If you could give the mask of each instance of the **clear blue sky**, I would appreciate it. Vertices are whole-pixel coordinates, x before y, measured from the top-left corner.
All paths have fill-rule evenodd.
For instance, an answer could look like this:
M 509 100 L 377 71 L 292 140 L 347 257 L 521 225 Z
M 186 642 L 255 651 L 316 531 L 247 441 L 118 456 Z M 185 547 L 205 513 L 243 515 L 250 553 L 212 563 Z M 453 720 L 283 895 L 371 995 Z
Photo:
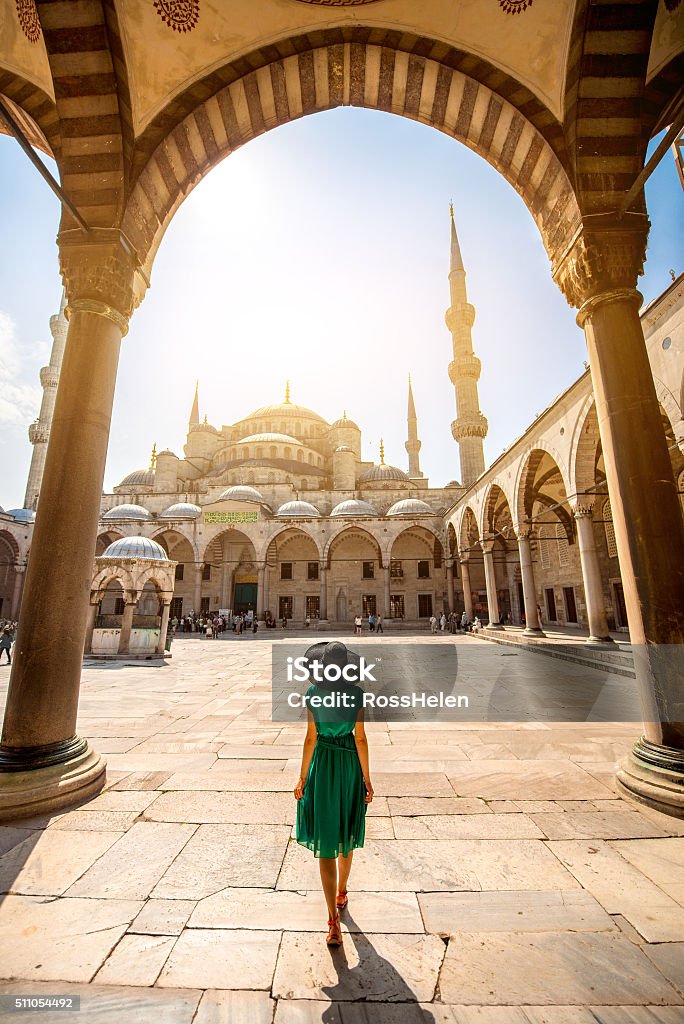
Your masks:
M 422 440 L 421 465 L 435 487 L 460 476 L 457 448 L 449 427 L 455 415 L 453 390 L 447 375 L 452 345 L 443 320 L 448 301 L 449 200 L 453 197 L 470 300 L 478 310 L 472 339 L 481 361 L 480 404 L 490 423 L 485 455 L 489 463 L 582 371 L 587 349 L 573 313 L 550 278 L 548 261 L 535 225 L 520 198 L 498 173 L 465 147 L 421 124 L 380 112 L 340 109 L 296 121 L 257 139 L 226 160 L 187 199 L 168 230 L 153 270 L 152 286 L 123 343 L 105 483 L 108 490 L 129 471 L 147 465 L 152 442 L 181 454 L 195 381 L 199 377 L 201 410 L 215 426 L 236 421 L 255 407 L 282 399 L 286 377 L 292 380 L 292 399 L 334 420 L 345 408 L 363 430 L 364 458 L 377 458 L 380 437 L 385 437 L 386 461 L 406 467 L 406 375 L 411 372 Z M 49 316 L 58 308 L 61 288 L 55 243 L 59 204 L 14 142 L 0 135 L 0 216 L 4 242 L 0 255 L 0 420 L 3 474 L 0 503 L 5 509 L 22 505 L 30 452 L 26 429 L 40 407 L 39 369 L 50 356 Z M 684 197 L 669 153 L 649 182 L 647 197 L 653 224 L 646 271 L 640 286 L 647 301 L 669 285 L 669 269 L 683 270 Z

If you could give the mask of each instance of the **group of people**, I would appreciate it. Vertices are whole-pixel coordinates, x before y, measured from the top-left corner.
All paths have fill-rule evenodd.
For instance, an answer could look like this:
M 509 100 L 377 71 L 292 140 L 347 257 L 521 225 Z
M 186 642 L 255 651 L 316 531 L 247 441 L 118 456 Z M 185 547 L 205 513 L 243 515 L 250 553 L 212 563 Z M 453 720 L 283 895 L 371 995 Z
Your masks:
M 482 627 L 482 623 L 477 614 L 470 620 L 465 610 L 459 615 L 455 610 L 448 614 L 444 612 L 438 617 L 433 614 L 430 616 L 429 623 L 431 633 L 444 632 L 448 631 L 454 634 L 459 631 L 468 632 L 479 632 Z
M 383 619 L 381 614 L 369 613 L 367 620 L 370 633 L 371 632 L 384 633 Z M 354 621 L 354 635 L 361 635 L 363 626 L 363 620 L 361 614 L 356 614 Z
M 16 636 L 17 623 L 10 620 L 0 620 L 0 661 L 4 652 L 7 657 L 7 663 L 11 665 L 11 654 Z

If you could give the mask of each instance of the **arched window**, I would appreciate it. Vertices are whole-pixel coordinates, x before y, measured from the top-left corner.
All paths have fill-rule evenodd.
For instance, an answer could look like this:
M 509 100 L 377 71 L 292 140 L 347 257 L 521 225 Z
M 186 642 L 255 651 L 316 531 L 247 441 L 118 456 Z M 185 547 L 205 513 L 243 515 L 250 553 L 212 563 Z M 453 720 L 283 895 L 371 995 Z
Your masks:
M 558 523 L 555 530 L 558 549 L 559 564 L 561 568 L 566 568 L 569 563 L 569 546 L 564 528 L 561 523 Z
M 308 490 L 308 481 L 306 480 L 301 480 L 300 485 L 300 489 L 303 490 Z
M 285 447 L 284 450 L 283 454 L 285 459 L 291 459 L 291 450 L 289 447 Z
M 610 499 L 606 499 L 602 508 L 602 518 L 604 523 L 607 548 L 609 557 L 617 557 L 617 550 Z
M 298 462 L 302 462 L 304 458 L 304 457 L 303 453 L 301 449 L 297 449 L 297 460 Z
M 542 569 L 549 569 L 551 565 L 551 561 L 550 554 L 551 550 L 550 545 L 550 538 L 547 531 L 544 526 L 540 526 L 539 531 L 538 547 L 539 551 L 540 562 Z
M 271 446 L 269 452 L 269 457 L 274 460 L 277 456 L 277 450 L 276 446 Z
M 256 458 L 258 459 L 262 459 L 263 457 L 263 448 L 257 446 L 256 451 Z
M 308 455 L 308 463 L 312 466 L 314 462 L 314 458 L 313 453 L 309 452 Z

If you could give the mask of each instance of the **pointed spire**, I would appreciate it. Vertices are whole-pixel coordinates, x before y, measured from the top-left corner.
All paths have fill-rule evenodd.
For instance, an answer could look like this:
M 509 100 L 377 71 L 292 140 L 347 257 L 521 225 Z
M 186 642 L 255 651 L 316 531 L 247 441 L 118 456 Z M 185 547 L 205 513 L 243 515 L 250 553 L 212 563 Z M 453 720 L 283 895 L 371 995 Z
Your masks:
M 156 466 L 157 454 L 156 442 L 154 442 L 152 448 L 150 464 L 150 470 L 155 470 Z
M 385 453 L 384 448 L 384 442 L 382 438 L 380 440 L 380 462 L 383 466 L 384 464 L 384 457 Z
M 407 417 L 408 435 L 405 447 L 409 457 L 409 477 L 414 478 L 423 476 L 420 469 L 419 456 L 420 450 L 422 445 L 418 437 L 418 423 L 412 388 L 411 377 L 409 373 L 408 378 L 408 408 Z
M 199 424 L 199 416 L 198 381 L 197 379 L 193 403 L 191 410 L 189 421 L 189 426 L 191 427 Z
M 465 272 L 455 224 L 453 201 L 450 205 L 451 245 L 450 252 L 450 272 L 458 271 Z
M 412 389 L 412 385 L 410 373 L 409 372 L 408 379 L 408 412 L 407 416 L 409 421 L 418 419 L 417 417 L 414 400 Z
M 285 395 L 284 404 L 291 404 L 290 395 L 290 384 L 289 380 L 286 380 L 285 385 Z

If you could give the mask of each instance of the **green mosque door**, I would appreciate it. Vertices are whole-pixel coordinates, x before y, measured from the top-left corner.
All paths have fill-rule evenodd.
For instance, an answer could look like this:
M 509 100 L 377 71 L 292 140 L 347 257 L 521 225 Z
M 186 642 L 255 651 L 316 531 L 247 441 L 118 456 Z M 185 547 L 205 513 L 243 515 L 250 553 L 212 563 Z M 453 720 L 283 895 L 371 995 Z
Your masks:
M 233 611 L 237 613 L 244 613 L 250 611 L 256 612 L 257 604 L 257 595 L 258 587 L 256 582 L 236 582 L 234 590 L 234 594 Z

